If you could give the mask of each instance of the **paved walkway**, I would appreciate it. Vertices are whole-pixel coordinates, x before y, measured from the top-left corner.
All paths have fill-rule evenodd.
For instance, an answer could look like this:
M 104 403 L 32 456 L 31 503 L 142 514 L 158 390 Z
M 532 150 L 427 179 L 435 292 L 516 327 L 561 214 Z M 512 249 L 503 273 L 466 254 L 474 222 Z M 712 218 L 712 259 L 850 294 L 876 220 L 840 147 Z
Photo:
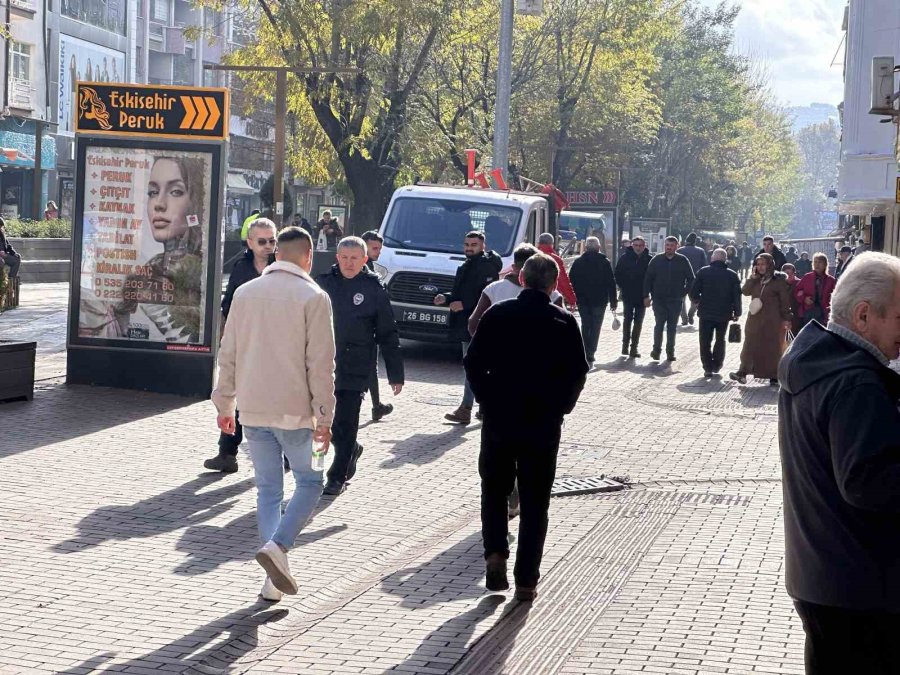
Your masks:
M 324 500 L 291 556 L 301 593 L 273 606 L 255 600 L 263 577 L 252 557 L 256 547 L 253 476 L 243 455 L 239 473 L 225 477 L 202 472 L 202 460 L 214 452 L 216 433 L 212 405 L 179 397 L 63 385 L 66 286 L 25 286 L 22 309 L 0 314 L 0 339 L 34 337 L 39 340 L 38 388 L 33 402 L 0 405 L 4 431 L 0 456 L 0 673 L 410 673 L 525 674 L 802 672 L 802 631 L 783 588 L 783 542 L 774 391 L 759 382 L 742 386 L 699 378 L 695 328 L 681 329 L 675 367 L 620 360 L 616 334 L 605 324 L 597 364 L 579 405 L 566 422 L 559 462 L 560 476 L 627 476 L 633 485 L 623 493 L 554 498 L 539 598 L 531 607 L 483 590 L 476 458 L 479 428 L 444 425 L 442 415 L 458 403 L 462 380 L 457 350 L 413 343 L 406 346 L 409 380 L 393 415 L 360 431 L 365 452 L 350 490 L 336 500 Z

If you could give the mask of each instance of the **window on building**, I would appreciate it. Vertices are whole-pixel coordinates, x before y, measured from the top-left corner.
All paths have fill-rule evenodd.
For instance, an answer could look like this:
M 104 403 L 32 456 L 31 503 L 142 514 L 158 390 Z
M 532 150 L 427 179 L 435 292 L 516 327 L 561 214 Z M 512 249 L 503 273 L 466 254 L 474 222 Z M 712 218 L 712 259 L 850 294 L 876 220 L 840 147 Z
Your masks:
M 125 34 L 126 21 L 125 0 L 61 0 L 60 5 L 61 15 L 123 35 Z
M 10 76 L 22 80 L 31 81 L 31 60 L 32 46 L 15 41 L 10 41 Z
M 168 0 L 151 0 L 151 19 L 158 22 L 168 25 L 169 21 L 169 4 Z
M 194 60 L 191 56 L 187 55 L 175 55 L 173 58 L 173 84 L 180 85 L 194 85 Z

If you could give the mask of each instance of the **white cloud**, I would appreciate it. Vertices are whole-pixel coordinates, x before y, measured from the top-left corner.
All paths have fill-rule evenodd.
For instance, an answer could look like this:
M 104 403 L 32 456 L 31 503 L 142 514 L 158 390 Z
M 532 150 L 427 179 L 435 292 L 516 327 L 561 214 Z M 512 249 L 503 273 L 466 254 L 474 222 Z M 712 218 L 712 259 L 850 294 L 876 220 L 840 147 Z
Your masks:
M 772 75 L 772 87 L 779 100 L 788 105 L 806 105 L 813 102 L 839 103 L 843 98 L 842 65 L 843 47 L 835 58 L 842 36 L 841 25 L 844 3 L 839 0 L 743 0 L 741 11 L 736 22 L 736 48 L 742 53 L 748 53 L 765 62 Z M 715 6 L 719 0 L 700 0 L 702 5 Z M 830 65 L 834 58 L 835 66 Z

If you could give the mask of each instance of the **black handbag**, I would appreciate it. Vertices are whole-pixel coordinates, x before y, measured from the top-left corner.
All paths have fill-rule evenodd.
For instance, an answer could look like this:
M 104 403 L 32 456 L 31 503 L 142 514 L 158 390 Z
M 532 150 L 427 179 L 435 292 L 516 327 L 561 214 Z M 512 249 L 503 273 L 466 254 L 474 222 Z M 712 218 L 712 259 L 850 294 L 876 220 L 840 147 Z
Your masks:
M 740 324 L 736 323 L 732 323 L 729 327 L 728 338 L 728 343 L 740 343 L 742 338 L 742 333 Z

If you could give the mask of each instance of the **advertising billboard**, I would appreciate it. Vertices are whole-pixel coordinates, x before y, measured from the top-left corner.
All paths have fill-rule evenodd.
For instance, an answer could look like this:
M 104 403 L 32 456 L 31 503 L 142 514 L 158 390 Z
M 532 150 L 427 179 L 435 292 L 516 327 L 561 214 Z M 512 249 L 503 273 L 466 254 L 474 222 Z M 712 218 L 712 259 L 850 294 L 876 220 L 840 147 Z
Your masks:
M 76 109 L 76 83 L 80 80 L 92 82 L 117 82 L 127 78 L 124 53 L 110 49 L 76 38 L 61 34 L 59 40 L 58 85 L 58 133 L 66 135 L 74 135 L 74 113 Z
M 80 143 L 79 152 L 78 211 L 78 282 L 74 343 L 176 351 L 210 352 L 215 305 L 219 299 L 212 282 L 215 256 L 211 256 L 210 240 L 218 220 L 218 206 L 214 201 L 219 189 L 219 147 L 205 145 L 142 143 L 103 141 Z

